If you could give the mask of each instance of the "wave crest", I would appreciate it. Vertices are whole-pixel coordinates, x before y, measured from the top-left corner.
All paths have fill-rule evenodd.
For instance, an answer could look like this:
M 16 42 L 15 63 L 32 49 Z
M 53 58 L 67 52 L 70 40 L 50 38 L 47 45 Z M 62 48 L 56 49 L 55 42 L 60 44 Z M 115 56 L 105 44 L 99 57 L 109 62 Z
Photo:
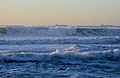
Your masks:
M 77 45 L 73 45 L 69 47 L 64 49 L 65 50 L 59 50 L 57 49 L 52 52 L 42 53 L 44 52 L 40 53 L 42 52 L 14 52 L 16 53 L 12 52 L 8 53 L 0 54 L 0 61 L 3 62 L 39 62 L 43 61 L 54 62 L 60 61 L 63 62 L 78 61 L 79 64 L 79 61 L 86 60 L 104 60 L 119 61 L 120 59 L 120 49 L 116 48 L 118 49 L 109 50 L 99 51 L 80 51 L 80 47 Z

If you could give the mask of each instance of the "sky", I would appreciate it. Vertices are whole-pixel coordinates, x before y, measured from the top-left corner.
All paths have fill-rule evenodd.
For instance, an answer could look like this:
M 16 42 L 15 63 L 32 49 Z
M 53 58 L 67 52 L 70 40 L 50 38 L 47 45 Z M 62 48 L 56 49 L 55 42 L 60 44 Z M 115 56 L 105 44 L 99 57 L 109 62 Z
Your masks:
M 12 24 L 18 25 L 16 24 L 25 25 L 50 25 L 59 24 L 76 25 L 98 25 L 103 24 L 116 25 L 120 25 L 120 0 L 0 0 L 0 24 L 3 25 L 14 25 Z

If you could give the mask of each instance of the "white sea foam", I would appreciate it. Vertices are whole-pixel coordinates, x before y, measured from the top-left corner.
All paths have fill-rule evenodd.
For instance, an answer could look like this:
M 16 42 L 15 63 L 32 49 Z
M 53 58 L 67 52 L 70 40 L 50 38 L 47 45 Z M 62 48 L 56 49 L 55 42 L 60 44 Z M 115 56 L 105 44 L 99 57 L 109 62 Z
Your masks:
M 16 62 L 17 60 L 17 62 L 22 61 L 26 62 L 27 60 L 27 62 L 36 61 L 54 61 L 52 62 L 56 61 L 61 60 L 64 62 L 64 60 L 69 60 L 67 61 L 72 60 L 78 61 L 83 60 L 109 60 L 118 61 L 120 60 L 119 56 L 120 58 L 120 51 L 117 47 L 117 49 L 110 50 L 98 51 L 85 51 L 81 52 L 80 49 L 81 48 L 77 45 L 73 45 L 71 46 L 66 49 L 66 48 L 62 50 L 59 50 L 57 49 L 52 52 L 46 52 L 48 53 L 41 52 L 43 53 L 39 52 L 21 52 L 23 51 L 19 52 L 12 52 L 1 54 L 0 55 L 0 60 L 1 62 L 4 61 L 2 62 L 7 61 L 12 61 Z
M 71 77 L 80 78 L 78 77 L 87 78 L 120 78 L 119 71 L 120 73 L 120 31 L 120 27 L 115 27 L 117 28 L 111 27 L 97 27 L 93 28 L 89 27 L 80 27 L 80 29 L 76 27 L 8 27 L 0 30 L 0 76 L 1 78 L 12 77 L 12 78 L 27 77 L 35 77 L 48 78 L 46 77 L 55 78 L 62 78 L 60 77 L 67 78 L 73 78 Z
M 0 40 L 0 44 L 119 44 L 120 42 L 120 37 L 118 36 L 113 36 L 115 37 L 111 36 L 106 36 L 102 37 L 20 37 L 16 38 L 6 37 L 1 37 Z
M 64 27 L 29 27 L 25 26 L 27 27 L 20 26 L 16 27 L 18 26 L 14 27 L 14 26 L 12 27 L 6 27 L 1 29 L 0 35 L 4 36 L 3 35 L 11 36 L 15 35 L 14 36 L 18 35 L 16 36 L 24 36 L 22 35 L 26 36 L 24 35 L 31 36 L 120 36 L 120 27 L 91 27 L 93 26 L 89 27 L 68 27 L 70 26 Z

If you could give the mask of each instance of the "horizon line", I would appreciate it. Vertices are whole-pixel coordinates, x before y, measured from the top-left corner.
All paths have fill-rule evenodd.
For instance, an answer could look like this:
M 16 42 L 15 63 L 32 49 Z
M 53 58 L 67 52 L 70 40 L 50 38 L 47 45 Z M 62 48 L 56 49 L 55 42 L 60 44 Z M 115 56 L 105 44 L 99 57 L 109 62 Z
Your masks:
M 67 26 L 65 27 L 70 26 L 120 26 L 120 25 L 116 25 L 106 24 L 92 25 L 82 25 L 78 24 L 80 25 L 76 24 L 0 24 L 0 26 Z

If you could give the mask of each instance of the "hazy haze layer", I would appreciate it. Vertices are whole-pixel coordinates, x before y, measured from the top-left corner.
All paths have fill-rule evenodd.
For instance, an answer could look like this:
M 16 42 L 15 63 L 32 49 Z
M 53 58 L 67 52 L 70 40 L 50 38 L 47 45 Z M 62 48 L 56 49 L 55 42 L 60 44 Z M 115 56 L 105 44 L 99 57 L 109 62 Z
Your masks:
M 35 24 L 43 24 L 47 25 L 57 24 L 80 25 L 98 25 L 104 23 L 102 24 L 107 24 L 120 25 L 120 21 L 119 23 L 120 17 L 120 0 L 0 0 L 0 24 Z

